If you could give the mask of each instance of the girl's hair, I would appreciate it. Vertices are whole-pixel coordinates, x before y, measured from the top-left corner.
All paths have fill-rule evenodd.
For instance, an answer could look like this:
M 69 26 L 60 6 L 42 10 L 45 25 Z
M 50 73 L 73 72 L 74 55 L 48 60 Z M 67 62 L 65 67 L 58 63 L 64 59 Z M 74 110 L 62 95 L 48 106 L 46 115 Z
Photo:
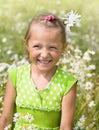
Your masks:
M 59 30 L 60 32 L 60 34 L 62 38 L 62 42 L 65 43 L 66 42 L 66 38 L 65 25 L 64 26 L 63 21 L 60 20 L 57 16 L 50 13 L 46 13 L 44 14 L 40 14 L 37 16 L 33 18 L 28 27 L 24 40 L 25 40 L 25 44 L 28 44 L 28 41 L 30 37 L 31 33 L 31 28 L 33 24 L 35 25 L 36 24 L 40 24 L 46 27 L 47 28 L 55 28 Z

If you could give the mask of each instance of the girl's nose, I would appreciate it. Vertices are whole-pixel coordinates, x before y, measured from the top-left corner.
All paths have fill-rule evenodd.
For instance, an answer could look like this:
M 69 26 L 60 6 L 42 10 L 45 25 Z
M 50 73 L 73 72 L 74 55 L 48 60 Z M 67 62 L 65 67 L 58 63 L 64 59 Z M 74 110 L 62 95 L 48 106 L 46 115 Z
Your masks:
M 42 49 L 41 54 L 42 59 L 43 58 L 47 58 L 49 55 L 49 53 L 47 49 Z

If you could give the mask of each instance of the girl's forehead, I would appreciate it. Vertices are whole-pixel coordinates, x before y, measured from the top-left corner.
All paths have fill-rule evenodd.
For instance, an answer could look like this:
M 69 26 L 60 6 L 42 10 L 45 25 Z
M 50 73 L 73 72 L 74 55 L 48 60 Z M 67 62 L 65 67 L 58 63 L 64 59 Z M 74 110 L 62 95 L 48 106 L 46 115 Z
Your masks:
M 32 24 L 32 26 L 30 28 L 31 33 L 33 31 L 41 31 L 39 30 L 45 31 L 49 31 L 58 32 L 59 28 L 53 27 L 48 27 L 44 25 L 39 23 L 40 24 Z
M 46 41 L 50 40 L 48 41 L 53 41 L 54 40 L 56 42 L 61 42 L 62 44 L 63 40 L 63 39 L 61 31 L 60 32 L 59 28 L 55 27 L 47 27 L 41 24 L 33 24 L 30 29 L 30 39 L 39 39 L 44 41 L 44 40 Z
M 55 38 L 60 39 L 58 38 L 62 36 L 58 34 L 60 33 L 59 32 L 57 28 L 51 28 L 43 26 L 37 25 L 34 26 L 34 25 L 31 27 L 30 38 L 35 36 L 36 37 L 41 37 L 39 38 L 46 37 L 50 39 L 51 38 Z

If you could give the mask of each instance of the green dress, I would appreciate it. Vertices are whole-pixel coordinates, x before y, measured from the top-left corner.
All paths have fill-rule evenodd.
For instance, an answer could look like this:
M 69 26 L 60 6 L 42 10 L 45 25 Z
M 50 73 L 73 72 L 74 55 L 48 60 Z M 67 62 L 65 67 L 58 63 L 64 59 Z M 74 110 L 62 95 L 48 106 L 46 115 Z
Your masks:
M 10 70 L 9 73 L 9 74 L 11 81 L 17 92 L 16 101 L 15 99 L 16 109 L 16 113 L 14 119 L 16 123 L 15 124 L 14 130 L 59 130 L 61 117 L 61 104 L 63 96 L 65 96 L 69 91 L 73 85 L 73 84 L 77 82 L 77 79 L 76 79 L 70 74 L 62 70 L 61 68 L 57 67 L 57 69 L 54 75 L 48 85 L 46 89 L 42 90 L 37 90 L 35 85 L 31 77 L 30 73 L 30 69 L 31 65 L 30 64 L 28 65 L 23 65 Z

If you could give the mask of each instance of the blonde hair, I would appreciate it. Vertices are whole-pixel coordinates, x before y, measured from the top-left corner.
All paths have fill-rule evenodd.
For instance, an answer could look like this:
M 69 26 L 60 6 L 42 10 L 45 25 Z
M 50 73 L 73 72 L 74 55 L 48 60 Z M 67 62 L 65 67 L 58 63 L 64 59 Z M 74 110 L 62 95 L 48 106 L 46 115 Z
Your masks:
M 62 42 L 65 43 L 66 43 L 66 36 L 65 27 L 63 23 L 64 22 L 60 20 L 57 16 L 50 13 L 46 13 L 44 14 L 40 14 L 37 16 L 33 18 L 28 27 L 24 40 L 26 45 L 28 44 L 28 40 L 29 40 L 31 33 L 31 26 L 34 24 L 41 24 L 47 28 L 55 28 L 60 30 L 60 34 L 62 38 Z M 51 19 L 47 19 L 45 18 L 49 17 L 52 16 L 53 18 L 54 19 L 49 18 Z

